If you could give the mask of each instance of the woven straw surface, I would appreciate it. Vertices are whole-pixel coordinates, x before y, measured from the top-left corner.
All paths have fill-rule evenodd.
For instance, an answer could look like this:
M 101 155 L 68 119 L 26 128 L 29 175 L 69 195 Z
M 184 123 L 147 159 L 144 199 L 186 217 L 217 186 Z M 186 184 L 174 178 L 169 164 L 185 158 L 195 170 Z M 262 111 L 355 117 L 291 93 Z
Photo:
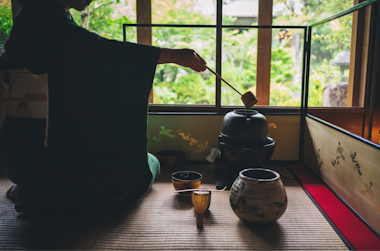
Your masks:
M 348 250 L 345 245 L 323 216 L 296 182 L 283 179 L 288 197 L 288 207 L 284 215 L 274 224 L 256 227 L 247 227 L 234 214 L 229 204 L 229 191 L 212 193 L 210 210 L 205 216 L 203 230 L 197 229 L 196 220 L 190 197 L 174 195 L 169 173 L 163 173 L 160 178 L 153 186 L 151 191 L 141 200 L 130 207 L 98 215 L 61 219 L 26 219 L 18 216 L 13 207 L 14 205 L 3 196 L 11 182 L 4 178 L 0 180 L 0 250 L 21 249 L 63 249 L 67 250 L 74 249 L 99 250 L 103 249 L 157 250 L 293 250 Z M 207 165 L 189 165 L 187 169 L 201 172 L 205 175 L 201 186 L 214 189 L 213 173 Z M 278 166 L 268 167 L 278 171 L 286 177 L 291 177 L 284 167 Z

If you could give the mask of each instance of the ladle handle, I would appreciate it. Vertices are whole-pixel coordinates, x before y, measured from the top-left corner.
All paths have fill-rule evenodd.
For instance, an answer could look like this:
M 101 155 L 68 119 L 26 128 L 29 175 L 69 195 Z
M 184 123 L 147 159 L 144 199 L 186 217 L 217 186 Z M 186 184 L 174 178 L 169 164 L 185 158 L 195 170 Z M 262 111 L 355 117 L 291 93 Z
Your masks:
M 221 80 L 224 82 L 235 91 L 240 95 L 242 96 L 242 94 L 238 91 L 226 81 L 218 74 L 212 70 L 208 67 L 206 65 L 206 68 L 219 78 Z
M 213 189 L 199 188 L 189 189 L 177 190 L 173 192 L 176 193 L 187 192 L 192 191 L 202 191 L 200 190 L 211 191 L 217 192 L 224 191 L 227 187 L 226 185 L 224 188 L 219 190 Z

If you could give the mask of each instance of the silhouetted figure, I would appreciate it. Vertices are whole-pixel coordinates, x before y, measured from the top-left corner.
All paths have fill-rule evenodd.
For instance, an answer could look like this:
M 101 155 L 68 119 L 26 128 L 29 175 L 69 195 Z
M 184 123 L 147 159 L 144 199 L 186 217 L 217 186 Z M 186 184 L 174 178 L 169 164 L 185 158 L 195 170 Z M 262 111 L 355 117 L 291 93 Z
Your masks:
M 159 174 L 159 164 L 157 159 L 147 152 L 147 122 L 148 100 L 157 63 L 174 63 L 200 71 L 205 71 L 205 61 L 191 49 L 170 49 L 105 39 L 78 26 L 73 20 L 69 12 L 70 7 L 82 11 L 92 0 L 20 0 L 22 7 L 15 20 L 9 39 L 5 45 L 6 53 L 13 62 L 23 66 L 34 74 L 48 73 L 48 128 L 45 119 L 8 118 L 5 123 L 1 132 L 1 154 L 2 164 L 8 176 L 18 187 L 8 196 L 15 195 L 15 207 L 18 212 L 31 213 L 57 213 L 99 211 L 131 203 L 148 191 L 154 180 Z

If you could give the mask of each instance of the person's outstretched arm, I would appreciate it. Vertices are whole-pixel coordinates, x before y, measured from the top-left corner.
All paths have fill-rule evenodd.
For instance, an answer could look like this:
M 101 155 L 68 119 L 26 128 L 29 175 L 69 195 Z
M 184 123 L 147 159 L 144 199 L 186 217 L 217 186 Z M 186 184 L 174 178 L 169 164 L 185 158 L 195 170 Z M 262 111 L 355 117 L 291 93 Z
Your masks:
M 175 49 L 163 48 L 162 47 L 160 56 L 157 64 L 174 63 L 185 67 L 189 67 L 195 71 L 200 72 L 206 70 L 206 63 L 194 50 L 188 49 Z

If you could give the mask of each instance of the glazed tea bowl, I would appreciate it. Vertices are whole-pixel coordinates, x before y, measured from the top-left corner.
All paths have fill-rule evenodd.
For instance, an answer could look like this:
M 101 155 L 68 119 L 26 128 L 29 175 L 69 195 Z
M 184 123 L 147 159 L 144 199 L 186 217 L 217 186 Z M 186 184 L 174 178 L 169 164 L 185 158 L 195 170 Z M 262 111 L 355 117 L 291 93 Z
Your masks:
M 230 205 L 235 214 L 245 223 L 249 225 L 261 225 L 273 223 L 279 219 L 284 213 L 288 204 L 286 191 L 278 173 L 270 169 L 256 168 L 249 168 L 241 171 L 230 189 Z
M 160 151 L 155 154 L 155 155 L 158 159 L 160 163 L 161 171 L 166 172 L 170 172 L 183 170 L 185 166 L 185 153 L 184 153 L 180 151 L 171 150 L 167 150 L 165 151 Z
M 172 182 L 173 186 L 176 191 L 180 190 L 191 189 L 195 189 L 200 187 L 202 176 L 200 173 L 193 171 L 177 171 L 172 174 Z M 191 195 L 191 192 L 185 192 L 180 194 L 184 195 L 187 194 Z

